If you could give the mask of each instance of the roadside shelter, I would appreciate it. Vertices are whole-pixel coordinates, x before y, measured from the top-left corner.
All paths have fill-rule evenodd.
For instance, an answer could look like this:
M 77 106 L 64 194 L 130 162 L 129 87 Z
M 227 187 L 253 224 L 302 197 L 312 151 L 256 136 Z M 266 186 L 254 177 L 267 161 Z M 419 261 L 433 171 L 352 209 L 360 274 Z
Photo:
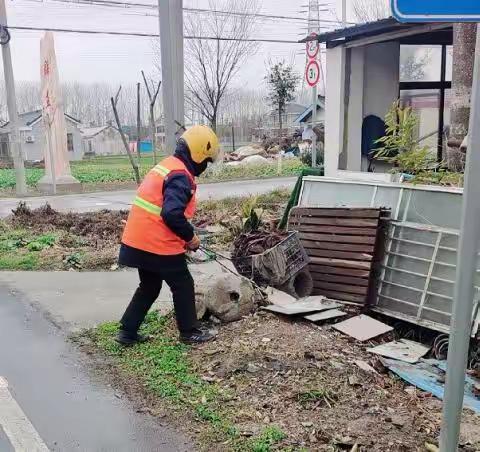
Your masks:
M 335 177 L 342 170 L 357 172 L 364 171 L 386 172 L 390 168 L 381 161 L 371 165 L 371 154 L 366 143 L 366 122 L 376 121 L 381 124 L 394 101 L 401 99 L 404 104 L 411 105 L 420 118 L 416 137 L 426 143 L 441 159 L 450 118 L 449 112 L 452 69 L 451 49 L 453 40 L 453 24 L 402 24 L 391 18 L 375 21 L 320 34 L 316 39 L 326 45 L 325 175 Z

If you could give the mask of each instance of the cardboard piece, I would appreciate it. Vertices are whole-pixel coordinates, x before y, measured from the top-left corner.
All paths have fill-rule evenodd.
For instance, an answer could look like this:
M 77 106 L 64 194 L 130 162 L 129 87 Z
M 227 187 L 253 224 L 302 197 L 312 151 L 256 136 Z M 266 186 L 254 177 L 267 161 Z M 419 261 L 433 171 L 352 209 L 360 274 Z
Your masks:
M 360 315 L 336 324 L 332 327 L 339 331 L 360 341 L 365 341 L 394 330 L 392 327 L 370 317 L 365 315 Z
M 423 356 L 427 354 L 430 348 L 420 343 L 404 339 L 391 342 L 374 347 L 367 350 L 368 352 L 380 355 L 388 358 L 392 358 L 398 360 L 413 364 L 419 361 Z
M 315 312 L 324 311 L 337 308 L 343 306 L 340 304 L 332 301 L 328 301 L 323 298 L 319 300 L 317 299 L 309 301 L 296 301 L 296 302 L 283 305 L 271 305 L 263 307 L 263 309 L 268 311 L 282 314 L 287 315 L 292 315 L 303 314 L 311 312 Z M 312 298 L 318 298 L 317 296 Z
M 345 312 L 338 309 L 331 309 L 326 311 L 325 311 L 305 316 L 305 319 L 315 322 L 327 320 L 334 318 L 342 317 L 348 315 Z

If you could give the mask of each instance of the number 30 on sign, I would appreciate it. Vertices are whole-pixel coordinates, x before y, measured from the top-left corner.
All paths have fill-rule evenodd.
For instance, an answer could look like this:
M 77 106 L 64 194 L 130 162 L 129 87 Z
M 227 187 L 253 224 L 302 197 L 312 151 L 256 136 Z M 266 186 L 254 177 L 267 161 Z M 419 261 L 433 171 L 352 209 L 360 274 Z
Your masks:
M 312 87 L 316 86 L 318 84 L 320 76 L 320 68 L 318 62 L 314 60 L 312 60 L 308 62 L 305 76 L 306 76 L 306 80 L 309 86 Z

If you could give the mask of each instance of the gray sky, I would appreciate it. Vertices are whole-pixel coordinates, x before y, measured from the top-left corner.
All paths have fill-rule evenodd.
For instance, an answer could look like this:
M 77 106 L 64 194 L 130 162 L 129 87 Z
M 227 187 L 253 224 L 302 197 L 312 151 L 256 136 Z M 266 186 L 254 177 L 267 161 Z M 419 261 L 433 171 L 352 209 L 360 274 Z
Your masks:
M 128 83 L 140 81 L 140 70 L 144 69 L 148 74 L 154 71 L 152 38 L 55 33 L 55 41 L 61 81 Z M 10 25 L 57 27 L 62 28 L 82 28 L 95 30 L 104 29 L 118 31 L 144 32 L 153 33 L 158 32 L 158 17 L 152 17 L 153 11 L 140 8 L 116 8 L 69 4 L 38 0 L 10 0 L 7 4 Z M 268 60 L 284 59 L 295 64 L 299 72 L 303 71 L 305 60 L 303 53 L 304 46 L 296 44 L 261 44 L 257 52 L 242 69 L 235 84 L 257 88 L 262 82 Z M 39 80 L 39 45 L 41 33 L 33 31 L 12 31 L 12 47 L 13 61 L 16 80 Z M 259 23 L 259 37 L 292 40 L 297 40 L 305 31 L 301 29 L 305 23 L 276 20 L 267 20 Z M 304 7 L 309 0 L 261 0 L 261 13 L 300 17 L 308 17 Z M 320 3 L 328 3 L 329 12 L 322 13 L 324 18 L 336 19 L 336 10 L 340 16 L 339 0 L 325 0 Z M 208 0 L 184 0 L 185 6 L 208 8 Z M 134 0 L 138 2 L 155 3 L 151 0 Z

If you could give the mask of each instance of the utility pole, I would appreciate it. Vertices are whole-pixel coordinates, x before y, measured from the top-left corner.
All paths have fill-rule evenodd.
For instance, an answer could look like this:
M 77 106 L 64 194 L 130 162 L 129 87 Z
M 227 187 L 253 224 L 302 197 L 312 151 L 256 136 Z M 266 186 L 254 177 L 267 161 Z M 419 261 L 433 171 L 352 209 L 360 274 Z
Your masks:
M 342 27 L 345 28 L 346 28 L 347 24 L 347 2 L 346 0 L 342 0 Z
M 457 450 L 465 386 L 465 376 L 472 324 L 473 303 L 475 292 L 474 285 L 477 265 L 478 249 L 480 234 L 480 204 L 479 200 L 480 182 L 478 175 L 480 171 L 480 60 L 480 25 L 477 25 L 476 49 L 475 58 L 469 129 L 469 137 L 462 205 L 461 226 L 457 256 L 456 277 L 453 302 L 453 310 L 450 331 L 445 392 L 443 407 L 443 418 L 440 445 L 441 452 L 451 452 Z
M 161 49 L 162 87 L 162 92 L 165 122 L 166 146 L 167 153 L 172 154 L 175 150 L 177 138 L 183 133 L 184 117 L 184 66 L 183 37 L 183 0 L 158 0 Z
M 2 54 L 6 92 L 8 113 L 10 125 L 10 151 L 13 156 L 16 180 L 16 193 L 20 196 L 25 196 L 27 192 L 24 163 L 22 147 L 20 139 L 18 115 L 16 100 L 14 76 L 13 71 L 10 47 L 9 43 L 10 37 L 7 26 L 7 16 L 5 0 L 0 0 L 0 41 L 2 48 Z
M 317 151 L 318 153 L 317 137 L 315 132 L 315 128 L 317 121 L 317 108 L 318 98 L 317 85 L 312 87 L 312 118 L 311 122 L 312 132 L 312 168 L 315 168 L 317 165 Z M 318 0 L 310 0 L 309 5 L 309 10 L 308 33 L 310 36 L 313 33 L 318 34 L 320 30 L 320 14 Z

